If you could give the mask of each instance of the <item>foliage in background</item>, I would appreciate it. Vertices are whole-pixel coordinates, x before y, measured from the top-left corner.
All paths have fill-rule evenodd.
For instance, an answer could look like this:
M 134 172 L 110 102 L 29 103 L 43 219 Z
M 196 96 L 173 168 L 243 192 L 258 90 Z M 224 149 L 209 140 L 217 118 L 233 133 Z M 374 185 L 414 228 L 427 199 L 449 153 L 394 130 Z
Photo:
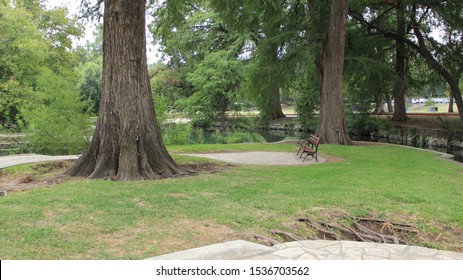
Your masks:
M 161 45 L 163 51 L 169 59 L 167 66 L 163 69 L 156 71 L 152 79 L 153 89 L 156 99 L 162 96 L 168 97 L 172 103 L 171 106 L 184 111 L 191 120 L 194 126 L 210 126 L 213 119 L 221 117 L 236 100 L 243 77 L 242 61 L 237 58 L 244 44 L 243 41 L 244 35 L 230 30 L 211 9 L 208 1 L 198 0 L 190 2 L 168 1 L 158 3 L 153 10 L 155 21 L 151 28 L 152 34 Z
M 90 109 L 94 114 L 98 113 L 100 102 L 102 86 L 103 51 L 102 49 L 103 33 L 103 29 L 101 25 L 99 25 L 93 34 L 95 39 L 91 42 L 87 42 L 86 46 L 78 46 L 74 53 L 77 55 L 79 64 L 78 64 L 77 68 L 80 78 L 78 83 L 78 87 L 82 100 L 88 104 Z
M 66 8 L 58 8 L 46 10 L 39 1 L 9 1 L 0 3 L 1 8 L 0 17 L 0 84 L 0 114 L 2 128 L 18 129 L 27 128 L 27 135 L 28 149 L 37 152 L 51 154 L 76 153 L 81 152 L 86 143 L 87 135 L 90 128 L 90 120 L 89 115 L 85 113 L 87 102 L 82 102 L 76 87 L 78 74 L 75 70 L 77 59 L 76 55 L 71 51 L 72 47 L 71 37 L 80 36 L 81 32 L 81 26 L 76 20 L 68 17 Z
M 44 34 L 38 27 L 39 22 L 35 16 L 22 5 L 13 8 L 10 2 L 4 3 L 0 3 L 0 91 L 0 114 L 2 129 L 10 129 L 19 130 L 24 124 L 23 110 L 32 103 L 34 103 L 33 92 L 36 81 L 36 76 L 38 75 L 42 65 L 46 63 L 46 58 L 49 46 L 44 38 Z
M 304 131 L 315 131 L 317 127 L 318 119 L 317 113 L 319 108 L 320 101 L 319 82 L 320 84 L 319 77 L 316 73 L 315 64 L 310 67 L 300 68 L 291 83 L 290 89 L 296 96 L 296 103 L 295 110 L 298 115 L 298 122 L 301 124 Z
M 213 120 L 221 119 L 223 118 L 231 103 L 236 102 L 239 89 L 243 74 L 242 62 L 236 59 L 235 55 L 236 51 L 232 50 L 226 51 L 223 50 L 208 54 L 197 66 L 194 71 L 187 75 L 187 81 L 194 86 L 194 94 L 187 98 L 177 100 L 176 107 L 183 109 L 191 119 L 192 125 L 202 127 L 209 127 Z
M 34 152 L 53 155 L 66 154 L 81 154 L 89 142 L 92 133 L 90 119 L 90 115 L 85 112 L 87 105 L 85 102 L 81 102 L 81 98 L 76 88 L 77 80 L 64 77 L 56 78 L 56 74 L 47 69 L 43 69 L 41 74 L 37 81 L 37 87 L 42 96 L 41 102 L 29 110 L 25 111 L 25 116 L 29 123 L 27 131 L 27 137 L 28 147 Z
M 254 131 L 241 129 L 213 130 L 205 130 L 201 128 L 194 128 L 188 124 L 167 124 L 163 126 L 163 137 L 165 145 L 177 145 L 200 144 L 223 144 L 246 143 L 262 143 L 267 141 L 258 133 Z
M 370 114 L 360 113 L 348 113 L 347 116 L 347 126 L 350 134 L 357 136 L 363 136 L 368 137 L 372 136 L 379 131 L 384 127 L 383 122 L 381 119 L 375 116 L 371 116 Z
M 225 23 L 233 30 L 247 36 L 244 46 L 245 50 L 241 56 L 247 60 L 246 82 L 248 97 L 258 107 L 261 119 L 268 120 L 284 117 L 280 104 L 282 91 L 288 93 L 288 87 L 294 77 L 296 65 L 304 60 L 304 53 L 307 49 L 305 44 L 308 38 L 308 24 L 305 4 L 300 1 L 282 1 L 248 0 L 223 2 L 212 0 L 211 5 Z

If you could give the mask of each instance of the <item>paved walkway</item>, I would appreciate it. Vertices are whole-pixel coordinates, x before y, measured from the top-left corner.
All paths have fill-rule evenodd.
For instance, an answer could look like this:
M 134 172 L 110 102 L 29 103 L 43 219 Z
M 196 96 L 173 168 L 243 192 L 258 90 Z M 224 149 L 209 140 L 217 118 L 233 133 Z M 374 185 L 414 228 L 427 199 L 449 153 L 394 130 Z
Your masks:
M 35 154 L 20 154 L 22 155 L 1 156 L 0 159 L 0 169 L 11 166 L 22 164 L 38 162 L 49 161 L 64 160 L 77 159 L 80 157 L 77 155 L 55 156 L 51 156 Z
M 307 165 L 317 163 L 314 158 L 308 157 L 304 162 L 302 157 L 301 159 L 296 153 L 278 152 L 241 152 L 237 153 L 214 153 L 192 154 L 184 154 L 188 156 L 202 157 L 237 164 L 267 165 Z M 326 159 L 318 155 L 318 163 L 326 162 Z
M 242 240 L 236 240 L 173 253 L 150 258 L 150 260 L 463 260 L 463 254 L 459 253 L 414 246 L 348 241 L 338 241 L 316 240 L 298 241 L 280 244 L 270 247 Z

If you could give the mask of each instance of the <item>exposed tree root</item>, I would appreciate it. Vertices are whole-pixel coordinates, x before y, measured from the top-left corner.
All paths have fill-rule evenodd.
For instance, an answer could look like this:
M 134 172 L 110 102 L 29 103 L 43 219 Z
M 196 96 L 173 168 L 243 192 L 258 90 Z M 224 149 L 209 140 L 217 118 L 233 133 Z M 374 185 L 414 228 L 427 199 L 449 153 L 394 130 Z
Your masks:
M 382 233 L 386 228 L 388 232 L 394 233 L 398 231 L 416 232 L 411 225 L 391 222 L 387 220 L 379 219 L 354 217 L 348 216 L 343 216 L 352 220 L 352 225 L 348 227 L 342 225 L 324 222 L 325 221 L 317 222 L 307 217 L 297 218 L 295 221 L 304 222 L 315 230 L 326 239 L 327 235 L 337 240 L 353 240 L 366 242 L 370 242 L 394 244 L 408 244 L 408 242 L 399 238 L 395 235 Z M 377 223 L 381 232 L 378 232 L 358 223 L 362 221 L 373 223 Z
M 304 239 L 302 238 L 291 233 L 290 233 L 283 231 L 277 230 L 271 231 L 271 233 L 275 235 L 280 235 L 289 239 L 293 241 L 301 241 Z
M 267 242 L 272 246 L 279 244 L 281 244 L 280 242 L 274 239 L 263 236 L 262 235 L 254 234 L 253 236 L 255 239 Z
M 414 228 L 414 226 L 409 224 L 400 223 L 392 222 L 387 220 L 375 218 L 360 217 L 352 216 L 343 216 L 351 219 L 355 221 L 367 221 L 380 223 L 384 224 L 388 223 L 393 225 L 396 227 L 401 227 Z
M 317 239 L 319 238 L 327 240 L 353 240 L 357 241 L 381 243 L 392 244 L 401 244 L 410 245 L 405 239 L 410 239 L 410 234 L 415 234 L 419 233 L 412 224 L 397 223 L 382 219 L 358 217 L 340 215 L 336 216 L 343 218 L 343 223 L 319 221 L 306 217 L 302 217 L 296 218 L 296 221 L 305 223 L 310 229 L 305 236 L 299 236 L 289 232 L 280 230 L 273 230 L 269 232 L 280 239 L 291 241 L 300 241 L 306 239 Z M 254 234 L 254 238 L 268 243 L 272 246 L 280 243 L 279 241 L 265 236 Z M 346 220 L 351 222 L 349 226 L 345 226 Z M 316 234 L 314 238 L 313 232 Z
M 313 221 L 308 218 L 298 218 L 295 220 L 302 222 L 306 222 L 306 223 L 314 228 L 321 233 L 324 234 L 325 239 L 326 239 L 326 235 L 332 236 L 335 240 L 341 240 L 341 238 L 335 233 L 326 229 L 324 229 L 317 224 L 317 223 Z

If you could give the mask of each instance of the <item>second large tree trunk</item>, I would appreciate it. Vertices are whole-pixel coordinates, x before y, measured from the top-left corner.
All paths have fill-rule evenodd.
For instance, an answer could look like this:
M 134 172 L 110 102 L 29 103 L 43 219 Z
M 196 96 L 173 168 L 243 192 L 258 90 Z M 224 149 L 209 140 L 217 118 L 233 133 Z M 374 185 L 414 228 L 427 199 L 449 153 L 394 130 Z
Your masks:
M 347 130 L 343 96 L 342 92 L 343 80 L 344 51 L 348 6 L 348 0 L 340 0 L 338 1 L 332 0 L 331 3 L 329 24 L 328 39 L 327 43 L 323 52 L 323 74 L 322 87 L 320 99 L 320 121 L 317 129 L 317 133 L 323 143 L 342 144 L 352 144 Z
M 171 177 L 183 173 L 170 156 L 165 147 L 156 121 L 147 68 L 145 28 L 145 0 L 106 0 L 104 13 L 103 68 L 102 94 L 97 125 L 91 144 L 75 165 L 66 172 L 67 175 L 94 178 L 110 178 L 118 180 L 129 180 L 152 179 Z
M 397 28 L 396 51 L 396 66 L 395 64 L 396 80 L 394 90 L 394 111 L 392 119 L 394 121 L 404 121 L 408 119 L 405 108 L 406 76 L 406 60 L 405 37 L 405 11 L 404 6 L 402 0 L 398 0 L 397 3 L 397 23 L 396 28 Z

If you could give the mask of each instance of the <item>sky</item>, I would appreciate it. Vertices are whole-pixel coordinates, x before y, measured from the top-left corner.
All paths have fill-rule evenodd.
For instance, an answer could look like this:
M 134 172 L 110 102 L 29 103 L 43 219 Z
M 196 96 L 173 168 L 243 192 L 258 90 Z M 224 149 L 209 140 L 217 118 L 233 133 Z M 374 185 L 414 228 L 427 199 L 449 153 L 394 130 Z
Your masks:
M 48 8 L 64 6 L 68 8 L 70 16 L 71 15 L 79 14 L 80 0 L 46 0 L 45 2 Z M 149 64 L 155 63 L 161 60 L 161 54 L 159 51 L 159 45 L 154 45 L 153 40 L 151 34 L 147 31 L 147 56 Z M 75 46 L 81 45 L 85 45 L 87 41 L 93 41 L 93 33 L 95 30 L 95 22 L 83 21 L 85 29 L 83 37 L 79 39 L 73 40 Z

